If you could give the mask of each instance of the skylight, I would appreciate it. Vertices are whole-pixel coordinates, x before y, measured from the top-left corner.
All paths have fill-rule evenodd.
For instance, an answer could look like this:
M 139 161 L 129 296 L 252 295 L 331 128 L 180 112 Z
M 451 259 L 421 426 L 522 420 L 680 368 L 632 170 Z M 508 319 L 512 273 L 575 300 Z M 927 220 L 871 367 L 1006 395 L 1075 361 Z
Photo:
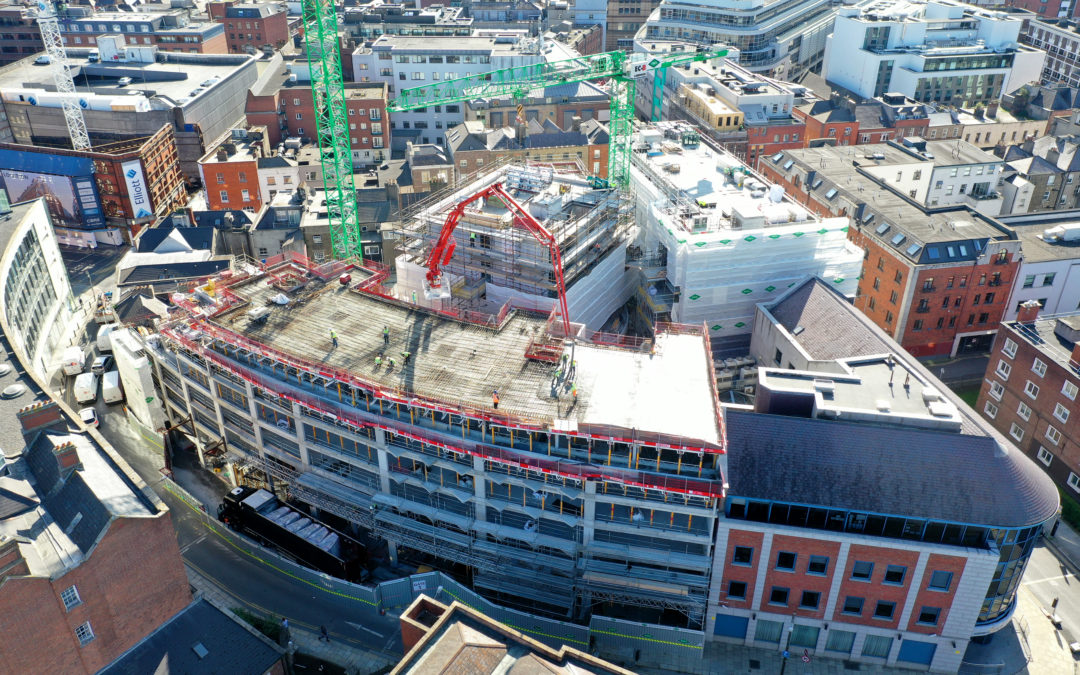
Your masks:
M 832 188 L 825 194 L 825 198 L 829 200 L 830 200 L 835 197 L 838 192 L 837 188 Z
M 891 243 L 895 246 L 899 245 L 906 239 L 906 235 L 900 233 L 891 238 Z

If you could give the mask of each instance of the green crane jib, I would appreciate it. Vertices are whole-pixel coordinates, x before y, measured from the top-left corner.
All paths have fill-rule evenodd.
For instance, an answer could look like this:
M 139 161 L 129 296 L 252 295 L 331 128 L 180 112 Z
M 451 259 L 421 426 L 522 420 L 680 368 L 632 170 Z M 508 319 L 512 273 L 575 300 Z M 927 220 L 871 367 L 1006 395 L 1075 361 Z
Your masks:
M 629 182 L 629 165 L 634 118 L 635 79 L 651 72 L 655 72 L 652 100 L 652 118 L 658 120 L 667 68 L 691 62 L 700 62 L 727 56 L 728 50 L 680 52 L 655 55 L 646 53 L 609 52 L 525 66 L 512 67 L 403 90 L 398 97 L 387 106 L 389 111 L 402 111 L 425 107 L 479 99 L 510 97 L 519 100 L 524 99 L 530 90 L 563 84 L 604 79 L 610 79 L 609 163 L 608 175 L 613 184 L 626 188 Z
M 316 126 L 330 227 L 329 231 L 334 258 L 362 257 L 362 251 L 355 185 L 338 38 L 338 21 L 333 0 L 302 0 L 302 17 L 316 121 Z

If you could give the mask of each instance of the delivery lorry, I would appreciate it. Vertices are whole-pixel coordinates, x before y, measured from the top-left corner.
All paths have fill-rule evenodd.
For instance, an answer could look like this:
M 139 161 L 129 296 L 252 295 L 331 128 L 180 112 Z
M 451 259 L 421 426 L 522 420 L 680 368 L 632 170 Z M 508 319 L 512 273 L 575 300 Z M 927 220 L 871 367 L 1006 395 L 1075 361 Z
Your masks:
M 82 373 L 75 378 L 74 389 L 75 400 L 80 404 L 93 402 L 97 399 L 98 375 L 91 373 Z
M 367 578 L 368 572 L 365 566 L 367 556 L 365 547 L 357 541 L 325 524 L 306 515 L 279 500 L 267 490 L 241 486 L 227 493 L 218 509 L 218 518 L 232 529 L 243 532 L 306 566 L 349 581 L 359 582 Z
M 97 344 L 99 352 L 112 352 L 111 332 L 120 328 L 120 324 L 114 323 L 103 325 L 98 329 L 97 338 Z
M 102 377 L 102 397 L 106 404 L 110 404 L 123 401 L 124 397 L 119 374 L 117 370 L 111 370 L 104 373 Z

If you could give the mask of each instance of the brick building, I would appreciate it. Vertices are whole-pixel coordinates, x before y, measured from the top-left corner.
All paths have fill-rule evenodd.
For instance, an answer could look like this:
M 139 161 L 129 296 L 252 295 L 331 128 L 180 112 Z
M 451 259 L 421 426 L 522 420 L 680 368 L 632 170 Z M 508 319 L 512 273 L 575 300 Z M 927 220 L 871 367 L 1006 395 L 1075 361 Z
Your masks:
M 1038 468 L 825 281 L 811 278 L 794 286 L 779 299 L 758 305 L 750 351 L 760 365 L 753 409 L 729 407 L 725 412 L 728 459 L 725 519 L 719 524 L 707 632 L 717 640 L 863 662 L 871 667 L 917 665 L 935 672 L 956 672 L 969 640 L 995 632 L 1010 622 L 1023 569 L 1044 525 L 1054 518 L 1058 494 Z M 953 481 L 947 493 L 938 488 L 942 475 Z M 994 533 L 992 523 L 1003 525 L 1009 533 Z M 1032 493 L 1014 489 L 1020 484 L 1033 486 Z
M 265 127 L 235 128 L 199 161 L 201 179 L 206 193 L 206 202 L 208 210 L 242 209 L 252 211 L 261 210 L 263 202 L 258 174 L 259 159 L 272 155 Z
M 27 7 L 6 0 L 0 7 L 0 65 L 8 64 L 44 50 L 39 28 L 34 18 Z
M 268 69 L 248 94 L 244 115 L 249 125 L 265 126 L 269 145 L 276 146 L 289 137 L 312 140 L 318 137 L 310 83 L 295 80 L 283 70 Z M 389 157 L 391 134 L 386 108 L 388 97 L 388 86 L 381 82 L 345 83 L 345 90 L 350 142 L 355 165 L 374 165 Z
M 855 145 L 858 139 L 859 124 L 853 112 L 843 105 L 839 105 L 831 101 L 820 100 L 815 102 L 793 107 L 793 116 L 804 121 L 806 126 L 804 137 L 809 148 L 822 144 L 839 145 Z
M 980 391 L 976 407 L 998 431 L 1011 437 L 1012 441 L 1041 466 L 1068 495 L 1080 500 L 1080 417 L 1080 313 L 1040 318 L 1038 301 L 1028 301 L 1021 308 L 1016 321 L 1004 322 L 999 330 Z
M 286 5 L 270 3 L 252 3 L 248 4 L 235 4 L 227 8 L 224 16 L 221 20 L 225 27 L 227 45 L 229 53 L 245 53 L 254 54 L 268 46 L 278 50 L 289 40 L 290 31 Z
M 106 34 L 121 34 L 127 45 L 156 46 L 163 51 L 194 53 L 224 53 L 228 52 L 225 31 L 221 24 L 213 22 L 192 22 L 186 10 L 173 10 L 158 12 L 93 12 L 84 7 L 73 8 L 69 7 L 61 17 L 60 23 L 64 44 L 71 47 L 95 47 L 99 36 Z
M 825 147 L 777 153 L 761 163 L 762 174 L 784 187 L 790 195 L 819 215 L 848 216 L 852 222 L 847 238 L 866 252 L 855 305 L 915 356 L 951 355 L 988 349 L 1006 309 L 1019 264 L 1020 241 L 1014 231 L 976 210 L 1000 202 L 994 189 L 1001 162 L 970 146 L 927 142 L 921 151 L 895 143 L 868 146 L 855 158 L 837 148 Z M 959 155 L 948 155 L 959 147 Z
M 608 169 L 608 132 L 605 125 L 593 120 L 583 122 L 576 118 L 570 127 L 564 130 L 549 121 L 542 125 L 534 121 L 524 124 L 520 134 L 512 127 L 486 129 L 477 121 L 463 123 L 447 132 L 448 148 L 455 172 L 459 177 L 468 175 L 504 157 L 512 157 L 536 161 L 579 162 L 588 174 L 606 178 Z

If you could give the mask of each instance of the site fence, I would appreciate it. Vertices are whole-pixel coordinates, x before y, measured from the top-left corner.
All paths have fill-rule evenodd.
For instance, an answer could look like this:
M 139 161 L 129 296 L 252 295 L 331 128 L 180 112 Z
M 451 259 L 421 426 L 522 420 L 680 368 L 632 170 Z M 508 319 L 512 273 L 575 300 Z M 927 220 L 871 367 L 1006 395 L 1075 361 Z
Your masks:
M 556 648 L 566 645 L 585 651 L 624 658 L 637 650 L 651 662 L 670 664 L 669 668 L 679 670 L 678 665 L 700 662 L 704 639 L 704 632 L 595 616 L 588 626 L 537 616 L 498 605 L 486 599 L 442 572 L 435 571 L 416 574 L 371 586 L 347 582 L 305 567 L 234 532 L 215 518 L 216 506 L 205 505 L 166 475 L 161 482 L 165 489 L 199 515 L 209 529 L 232 549 L 298 581 L 340 600 L 343 613 L 358 604 L 381 611 L 401 611 L 423 593 L 447 604 L 458 601 L 537 640 Z

